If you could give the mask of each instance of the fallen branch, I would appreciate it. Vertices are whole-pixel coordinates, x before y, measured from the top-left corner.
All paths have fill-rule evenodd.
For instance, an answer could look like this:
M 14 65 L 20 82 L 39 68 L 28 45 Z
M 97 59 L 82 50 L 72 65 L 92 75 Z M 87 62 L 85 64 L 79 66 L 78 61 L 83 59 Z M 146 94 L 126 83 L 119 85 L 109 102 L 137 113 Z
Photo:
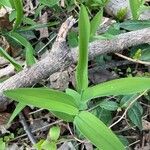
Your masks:
M 65 41 L 67 32 L 70 29 L 74 22 L 74 18 L 69 18 L 62 26 L 60 30 L 57 38 L 53 45 L 51 50 L 47 57 L 31 67 L 32 68 L 26 68 L 22 71 L 11 77 L 7 80 L 0 84 L 0 111 L 4 110 L 9 102 L 3 94 L 3 91 L 8 89 L 12 89 L 22 87 L 29 87 L 42 80 L 47 78 L 52 74 L 56 72 L 61 69 L 63 70 L 64 69 L 74 63 L 77 62 L 78 52 L 78 48 L 69 49 Z M 112 53 L 120 51 L 130 47 L 133 46 L 145 43 L 150 43 L 150 28 L 146 28 L 141 30 L 129 32 L 127 33 L 121 34 L 110 40 L 98 40 L 91 43 L 90 42 L 89 49 L 89 58 L 90 60 L 94 58 L 96 56 L 101 54 L 108 53 L 112 52 Z

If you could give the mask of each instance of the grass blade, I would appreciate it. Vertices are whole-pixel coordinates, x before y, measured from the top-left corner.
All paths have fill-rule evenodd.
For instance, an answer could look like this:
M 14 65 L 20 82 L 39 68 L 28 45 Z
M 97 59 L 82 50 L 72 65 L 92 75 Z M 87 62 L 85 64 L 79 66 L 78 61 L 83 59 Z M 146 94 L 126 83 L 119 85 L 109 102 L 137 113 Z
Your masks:
M 15 118 L 24 108 L 26 105 L 24 103 L 20 102 L 19 102 L 16 107 L 11 116 L 7 124 L 9 125 Z
M 26 62 L 28 66 L 32 66 L 35 62 L 35 59 L 33 54 L 34 50 L 32 46 L 27 40 L 27 39 L 22 36 L 16 32 L 10 32 L 9 36 L 25 47 L 26 51 Z
M 23 69 L 22 66 L 13 59 L 1 46 L 0 49 L 0 55 L 2 56 L 10 62 L 15 68 L 18 72 L 22 70 Z
M 16 18 L 13 28 L 13 30 L 16 30 L 20 25 L 23 19 L 23 5 L 22 0 L 12 0 L 14 6 L 16 11 Z

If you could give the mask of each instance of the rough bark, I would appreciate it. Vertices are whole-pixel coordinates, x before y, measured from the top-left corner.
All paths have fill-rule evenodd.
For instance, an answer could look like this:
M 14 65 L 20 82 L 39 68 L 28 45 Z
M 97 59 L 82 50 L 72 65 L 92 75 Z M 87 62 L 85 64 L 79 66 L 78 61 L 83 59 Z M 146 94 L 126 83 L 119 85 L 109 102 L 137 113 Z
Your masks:
M 52 74 L 61 69 L 63 69 L 76 62 L 77 62 L 78 52 L 78 48 L 69 49 L 67 46 L 65 41 L 56 41 L 53 46 L 51 51 L 47 56 L 47 57 L 31 67 L 32 68 L 27 68 L 22 71 L 11 77 L 7 80 L 0 84 L 0 109 L 1 111 L 6 108 L 7 105 L 9 101 L 6 98 L 3 94 L 3 91 L 8 89 L 12 89 L 20 87 L 28 87 L 48 77 Z M 89 49 L 89 59 L 93 59 L 96 56 L 101 54 L 113 52 L 117 52 L 133 46 L 145 43 L 150 43 L 150 28 L 146 28 L 141 30 L 129 32 L 127 33 L 121 34 L 110 40 L 98 40 L 91 43 L 90 42 Z
M 130 0 L 110 0 L 106 6 L 105 9 L 108 15 L 109 14 L 111 16 L 117 16 L 118 11 L 121 9 L 127 8 L 127 13 L 125 17 L 125 19 L 127 19 L 131 18 L 131 12 L 129 7 L 129 3 L 128 1 Z M 149 10 L 145 10 L 140 14 L 140 18 L 138 19 L 145 20 L 149 20 L 150 18 L 150 8 Z

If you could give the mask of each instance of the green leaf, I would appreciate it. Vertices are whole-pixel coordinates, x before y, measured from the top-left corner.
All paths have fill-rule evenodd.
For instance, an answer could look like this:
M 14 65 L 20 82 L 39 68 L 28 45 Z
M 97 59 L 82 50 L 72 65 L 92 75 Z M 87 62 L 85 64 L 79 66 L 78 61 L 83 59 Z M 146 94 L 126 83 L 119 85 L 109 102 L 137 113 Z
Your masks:
M 80 10 L 79 21 L 79 58 L 76 70 L 76 87 L 77 89 L 81 94 L 82 90 L 83 90 L 87 88 L 88 86 L 88 46 L 90 35 L 90 24 L 88 14 L 85 7 L 82 5 Z
M 11 2 L 10 4 L 9 0 L 1 0 L 0 3 L 1 5 L 6 6 L 11 8 Z
M 150 20 L 130 20 L 123 22 L 117 25 L 121 26 L 119 27 L 130 31 L 139 30 L 145 28 L 149 28 L 150 26 Z
M 103 10 L 100 10 L 94 17 L 91 22 L 90 25 L 90 38 L 92 39 L 96 32 L 96 31 L 102 20 L 103 14 Z
M 73 122 L 74 118 L 74 117 L 75 116 L 64 113 L 60 112 L 52 111 L 52 114 L 56 116 L 58 118 L 63 120 L 67 122 Z
M 113 101 L 104 101 L 100 103 L 100 107 L 106 109 L 107 110 L 114 111 L 118 109 L 118 103 Z
M 137 20 L 139 17 L 139 13 L 141 2 L 140 1 L 142 0 L 129 0 L 130 8 L 132 15 L 133 20 Z
M 127 95 L 142 92 L 142 91 L 150 89 L 150 78 L 142 77 L 130 77 L 126 78 L 118 79 L 110 81 L 100 84 L 97 85 L 92 87 L 87 88 L 83 93 L 82 99 L 83 101 L 87 101 L 91 99 L 99 97 L 106 96 L 115 95 L 113 96 L 122 95 Z
M 102 122 L 96 117 L 90 113 L 85 111 L 81 111 L 76 117 L 75 116 L 74 123 L 79 131 L 88 139 L 94 144 L 97 148 L 105 150 L 123 150 L 125 149 L 123 145 L 112 131 Z
M 18 31 L 22 32 L 20 31 L 26 31 L 38 29 L 46 27 L 50 27 L 56 25 L 60 24 L 59 23 L 58 21 L 54 21 L 54 22 L 45 23 L 41 24 L 38 24 L 38 23 L 35 25 L 25 27 L 21 27 L 23 28 L 16 30 Z
M 12 0 L 13 3 L 16 11 L 16 18 L 13 28 L 13 30 L 17 29 L 20 25 L 22 21 L 23 17 L 23 7 L 22 0 Z
M 148 48 L 142 49 L 141 54 L 140 60 L 146 61 L 150 61 L 150 45 L 148 46 L 146 47 Z
M 45 5 L 51 7 L 55 5 L 60 1 L 58 0 L 39 0 L 40 3 Z
M 4 94 L 8 97 L 13 99 L 19 102 L 25 103 L 27 105 L 31 105 L 45 109 L 49 110 L 50 111 L 56 111 L 65 113 L 73 116 L 77 114 L 78 112 L 77 106 L 75 100 L 70 96 L 62 92 L 50 89 L 34 88 L 19 88 L 21 89 L 17 89 L 4 91 Z
M 133 124 L 137 126 L 141 131 L 143 127 L 142 126 L 142 115 L 141 106 L 139 103 L 138 105 L 134 105 L 128 110 L 127 114 Z
M 51 141 L 51 142 L 47 140 L 46 140 L 42 143 L 41 148 L 43 150 L 57 150 L 56 142 Z
M 21 71 L 23 69 L 21 65 L 16 62 L 2 47 L 0 47 L 0 55 L 4 57 L 6 59 L 14 66 L 17 71 Z
M 6 150 L 6 144 L 7 143 L 3 142 L 3 138 L 0 138 L 0 142 L 1 150 Z
M 57 141 L 60 135 L 60 127 L 58 126 L 53 126 L 50 130 L 49 135 L 51 140 L 53 141 Z
M 35 64 L 35 59 L 33 54 L 34 50 L 32 46 L 27 40 L 27 39 L 22 36 L 16 32 L 11 32 L 10 31 L 9 36 L 25 47 L 26 51 L 26 62 L 28 66 L 33 66 L 31 65 Z
M 125 8 L 122 8 L 118 10 L 116 17 L 119 21 L 123 21 L 126 15 L 128 10 L 126 6 Z
M 78 36 L 77 32 L 72 31 L 68 33 L 68 37 L 67 38 L 69 46 L 69 47 L 73 48 L 71 47 L 77 47 L 78 45 Z
M 136 99 L 139 95 L 140 94 L 133 94 L 131 95 L 126 95 L 121 99 L 120 103 L 120 107 L 123 108 L 127 108 L 132 101 Z
M 26 105 L 24 103 L 20 102 L 19 102 L 16 107 L 11 116 L 7 124 L 9 125 L 19 113 L 23 110 Z
M 109 126 L 112 119 L 112 115 L 111 114 L 112 112 L 108 110 L 104 109 L 99 106 L 94 109 L 90 111 L 90 112 L 102 121 L 105 125 Z
M 66 91 L 67 94 L 71 96 L 75 99 L 78 106 L 79 110 L 83 110 L 87 109 L 87 104 L 82 101 L 81 100 L 81 95 L 77 92 L 74 90 L 67 88 Z

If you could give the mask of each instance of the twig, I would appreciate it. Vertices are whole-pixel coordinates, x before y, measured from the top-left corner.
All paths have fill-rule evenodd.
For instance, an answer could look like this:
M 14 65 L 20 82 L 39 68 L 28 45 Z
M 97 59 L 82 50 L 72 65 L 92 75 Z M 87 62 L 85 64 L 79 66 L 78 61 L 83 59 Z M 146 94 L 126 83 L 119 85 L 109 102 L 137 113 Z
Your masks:
M 143 92 L 130 103 L 121 117 L 115 122 L 111 125 L 108 127 L 111 128 L 118 123 L 123 119 L 127 112 L 136 101 L 148 91 L 146 90 Z
M 19 116 L 20 120 L 21 123 L 26 133 L 30 140 L 33 145 L 36 144 L 36 141 L 33 135 L 30 130 L 28 125 L 22 113 L 20 112 Z
M 63 122 L 63 120 L 58 120 L 52 123 L 39 128 L 32 131 L 30 132 L 33 133 L 34 133 L 42 130 L 56 124 Z M 11 142 L 24 137 L 25 136 L 27 136 L 27 134 L 23 134 L 9 141 Z
M 128 148 L 133 145 L 140 142 L 140 140 L 138 140 L 125 147 L 126 148 Z
M 124 59 L 128 60 L 132 62 L 146 65 L 150 65 L 150 62 L 143 61 L 134 59 L 131 58 L 118 53 L 116 53 L 114 54 Z
M 81 143 L 85 143 L 85 141 L 83 140 L 81 140 L 74 136 L 74 135 L 68 123 L 67 126 L 67 127 L 70 133 L 76 141 L 80 142 Z

